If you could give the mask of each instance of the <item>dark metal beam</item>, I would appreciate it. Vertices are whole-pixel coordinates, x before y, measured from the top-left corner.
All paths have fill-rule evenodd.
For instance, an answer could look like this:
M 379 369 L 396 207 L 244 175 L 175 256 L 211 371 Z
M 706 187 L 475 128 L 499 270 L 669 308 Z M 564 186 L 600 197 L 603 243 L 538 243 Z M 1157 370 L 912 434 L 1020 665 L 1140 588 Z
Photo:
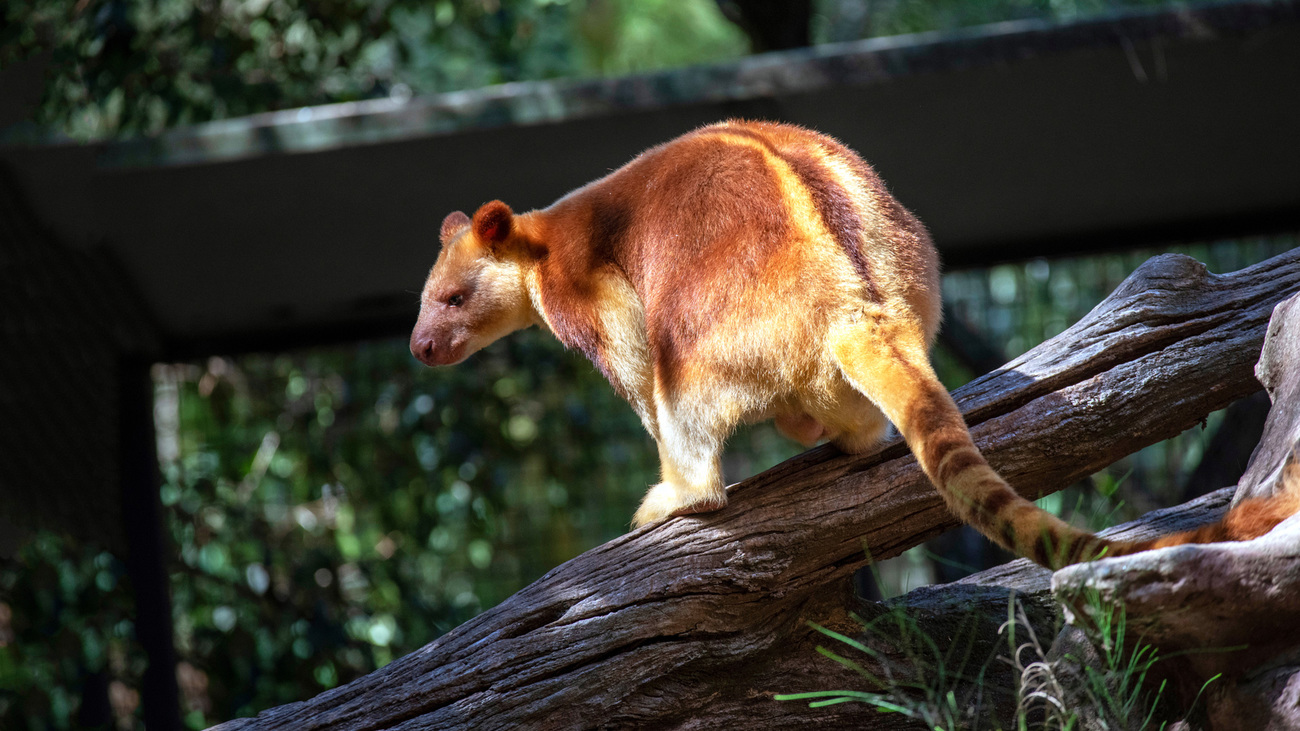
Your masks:
M 173 131 L 159 138 L 94 145 L 11 145 L 0 152 L 43 220 L 76 247 L 106 247 L 135 281 L 163 330 L 171 356 L 397 334 L 413 322 L 419 286 L 437 251 L 436 228 L 444 214 L 500 197 L 519 210 L 540 206 L 627 161 L 638 151 L 707 122 L 731 116 L 778 118 L 812 126 L 841 138 L 875 165 L 897 196 L 929 225 L 949 266 L 1300 228 L 1300 2 L 1251 2 L 1192 6 L 1056 26 L 1039 22 L 1008 23 L 952 34 L 880 39 L 756 56 L 736 63 L 621 79 L 517 84 L 400 103 L 384 101 L 282 112 Z

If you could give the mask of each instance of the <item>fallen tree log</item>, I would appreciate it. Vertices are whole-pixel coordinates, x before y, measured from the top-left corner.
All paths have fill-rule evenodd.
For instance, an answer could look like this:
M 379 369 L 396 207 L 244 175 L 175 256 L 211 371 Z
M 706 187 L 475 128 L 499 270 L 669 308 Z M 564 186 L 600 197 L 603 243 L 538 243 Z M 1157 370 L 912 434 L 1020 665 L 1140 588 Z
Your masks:
M 1300 729 L 1300 557 L 1300 515 L 1293 515 L 1267 534 L 1251 541 L 1174 547 L 1065 568 L 1052 577 L 1053 591 L 1076 626 L 1095 646 L 1106 640 L 1097 635 L 1098 615 L 1122 607 L 1128 632 L 1170 659 L 1162 664 L 1160 676 L 1172 679 L 1178 707 L 1186 709 L 1197 696 L 1204 696 L 1197 725 L 1217 729 Z M 1257 371 L 1273 402 L 1262 438 L 1235 492 L 1234 505 L 1247 498 L 1300 493 L 1300 295 L 1276 306 Z
M 824 709 L 770 701 L 771 693 L 843 687 L 853 679 L 815 654 L 806 618 L 833 625 L 843 619 L 850 599 L 848 577 L 868 559 L 890 557 L 956 524 L 903 445 L 896 441 L 869 455 L 845 456 L 830 447 L 818 447 L 730 488 L 732 504 L 718 513 L 680 518 L 627 534 L 565 563 L 505 601 L 423 648 L 343 687 L 219 727 L 223 729 L 544 728 L 627 727 L 727 728 L 880 718 L 873 710 L 846 704 Z M 977 444 L 995 468 L 1023 493 L 1032 498 L 1062 488 L 1125 455 L 1182 431 L 1259 386 L 1252 373 L 1273 305 L 1300 288 L 1299 249 L 1234 274 L 1214 275 L 1186 256 L 1152 258 L 1076 326 L 956 393 Z

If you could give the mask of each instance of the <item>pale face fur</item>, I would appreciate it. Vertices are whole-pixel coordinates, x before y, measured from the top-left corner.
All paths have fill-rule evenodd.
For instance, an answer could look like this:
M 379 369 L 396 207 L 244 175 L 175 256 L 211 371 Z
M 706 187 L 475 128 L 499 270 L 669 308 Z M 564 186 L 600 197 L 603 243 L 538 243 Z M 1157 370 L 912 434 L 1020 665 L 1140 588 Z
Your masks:
M 410 340 L 411 353 L 429 366 L 458 364 L 473 353 L 509 333 L 536 323 L 538 318 L 528 292 L 526 263 L 519 257 L 503 253 L 495 253 L 475 239 L 473 232 L 467 227 L 447 240 L 426 282 L 422 295 L 419 317 Z

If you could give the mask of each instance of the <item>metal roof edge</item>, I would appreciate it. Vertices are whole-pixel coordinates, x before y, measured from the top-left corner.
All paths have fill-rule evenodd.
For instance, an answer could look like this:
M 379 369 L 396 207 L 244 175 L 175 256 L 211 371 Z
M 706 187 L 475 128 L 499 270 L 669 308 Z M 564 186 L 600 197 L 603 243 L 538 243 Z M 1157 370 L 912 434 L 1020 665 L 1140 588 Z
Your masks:
M 875 38 L 749 56 L 730 62 L 620 77 L 517 82 L 408 99 L 384 98 L 275 111 L 172 129 L 156 136 L 94 142 L 98 166 L 109 168 L 197 165 L 275 154 L 311 152 L 518 125 L 534 125 L 692 104 L 737 101 L 816 91 L 830 87 L 871 85 L 908 75 L 958 70 L 1092 48 L 1122 48 L 1131 55 L 1134 44 L 1168 39 L 1184 41 L 1254 33 L 1279 24 L 1300 24 L 1300 0 L 1255 0 L 1182 6 L 1154 11 L 1127 11 L 1070 22 L 1019 20 L 954 30 Z M 86 146 L 61 139 L 53 142 L 9 142 L 10 147 Z

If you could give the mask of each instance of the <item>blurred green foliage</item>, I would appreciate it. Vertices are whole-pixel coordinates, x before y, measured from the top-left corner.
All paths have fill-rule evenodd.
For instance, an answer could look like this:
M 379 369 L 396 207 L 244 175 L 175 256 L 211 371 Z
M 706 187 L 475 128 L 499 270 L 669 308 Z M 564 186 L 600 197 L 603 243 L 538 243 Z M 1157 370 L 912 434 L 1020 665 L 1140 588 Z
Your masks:
M 167 127 L 279 109 L 388 96 L 404 97 L 523 80 L 628 72 L 737 57 L 748 49 L 743 34 L 725 20 L 710 0 L 252 0 L 8 0 L 0 29 L 0 67 L 43 53 L 49 54 L 49 82 L 34 122 L 79 139 L 134 133 L 156 133 Z
M 131 715 L 139 700 L 138 689 L 145 659 L 134 642 L 133 599 L 123 581 L 125 569 L 113 555 L 91 546 L 78 545 L 45 533 L 24 545 L 15 565 L 0 565 L 0 729 L 76 728 L 84 687 L 95 678 L 112 679 L 108 694 L 121 703 L 124 712 Z
M 429 370 L 415 363 L 401 341 L 160 365 L 155 370 L 157 430 L 166 524 L 176 552 L 171 558 L 173 605 L 185 718 L 192 728 L 317 694 L 414 650 L 572 556 L 620 534 L 657 467 L 653 445 L 630 410 L 584 360 L 531 330 L 490 348 L 458 368 Z M 444 91 L 516 80 L 642 71 L 741 56 L 748 44 L 708 0 L 325 0 L 8 0 L 0 27 L 0 68 L 25 59 L 47 59 L 49 81 L 34 124 L 80 139 L 160 131 L 169 126 L 303 105 Z M 131 594 L 119 559 L 95 547 L 45 534 L 25 546 L 18 562 L 0 566 L 0 728 L 76 728 L 86 691 L 104 683 L 120 728 L 137 726 L 142 656 L 133 639 Z M 1151 252 L 1034 262 L 950 274 L 944 293 L 956 312 L 1011 357 L 1065 328 L 1098 301 Z M 955 27 L 1023 17 L 1064 18 L 1147 3 L 1141 0 L 821 0 L 813 27 L 817 42 Z M 1110 515 L 1118 499 L 1141 508 L 1169 504 L 1169 490 L 1198 461 L 1205 434 L 1196 430 L 1109 469 L 1059 504 Z M 744 477 L 796 451 L 765 425 L 738 433 L 724 461 L 729 479 Z M 1230 271 L 1297 244 L 1293 237 L 1190 249 L 1215 271 Z M 944 381 L 954 387 L 972 376 L 941 351 L 936 357 Z
M 587 362 L 534 331 L 509 339 L 458 368 L 429 370 L 410 357 L 403 341 L 389 341 L 298 353 L 209 359 L 205 364 L 158 366 L 156 408 L 165 483 L 161 494 L 180 559 L 173 582 L 178 650 L 208 675 L 207 693 L 220 718 L 244 714 L 347 681 L 427 642 L 584 549 L 619 535 L 657 466 L 640 423 Z

